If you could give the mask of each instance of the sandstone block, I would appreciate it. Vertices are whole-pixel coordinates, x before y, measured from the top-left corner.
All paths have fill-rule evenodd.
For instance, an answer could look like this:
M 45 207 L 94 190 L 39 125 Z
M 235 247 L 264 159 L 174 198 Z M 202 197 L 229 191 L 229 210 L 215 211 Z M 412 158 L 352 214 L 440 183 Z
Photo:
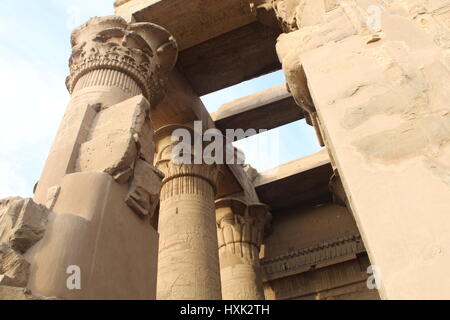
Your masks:
M 4 285 L 0 285 L 0 300 L 28 300 L 29 296 L 26 289 Z
M 159 197 L 163 175 L 160 171 L 146 161 L 139 159 L 136 163 L 133 180 L 125 202 L 140 216 L 152 216 L 159 202 Z
M 48 214 L 49 212 L 46 207 L 34 203 L 32 199 L 26 199 L 17 198 L 13 199 L 7 199 L 0 201 L 0 242 L 8 243 L 11 247 L 13 249 L 21 253 L 26 251 L 38 241 L 42 238 L 46 228 Z
M 28 280 L 29 270 L 30 265 L 18 252 L 14 250 L 5 243 L 0 243 L 0 285 L 6 285 L 20 287 L 26 286 Z
M 78 161 L 78 169 L 81 171 L 90 171 L 105 172 L 114 176 L 133 167 L 133 164 L 137 156 L 137 148 L 132 135 L 128 133 L 123 135 L 105 135 L 89 141 L 82 144 L 80 148 L 80 155 Z
M 149 162 L 153 161 L 154 150 L 153 137 L 153 131 L 148 116 L 150 108 L 148 101 L 141 95 L 140 95 L 99 111 L 94 121 L 87 141 L 82 144 L 79 151 L 79 157 L 77 163 L 77 167 L 78 171 L 93 171 L 106 172 L 110 174 L 120 183 L 126 183 L 132 175 L 135 160 L 140 155 Z

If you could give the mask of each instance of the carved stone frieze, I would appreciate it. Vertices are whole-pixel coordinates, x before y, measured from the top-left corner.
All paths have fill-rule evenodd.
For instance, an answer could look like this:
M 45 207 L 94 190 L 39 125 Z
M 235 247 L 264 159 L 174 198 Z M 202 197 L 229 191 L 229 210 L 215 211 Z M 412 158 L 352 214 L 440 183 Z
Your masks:
M 357 254 L 365 252 L 363 243 L 359 234 L 355 234 L 332 239 L 306 247 L 291 251 L 277 257 L 261 259 L 261 264 L 263 271 L 264 278 L 267 280 L 285 277 L 290 275 L 308 271 L 312 268 L 334 264 L 349 258 L 354 258 Z

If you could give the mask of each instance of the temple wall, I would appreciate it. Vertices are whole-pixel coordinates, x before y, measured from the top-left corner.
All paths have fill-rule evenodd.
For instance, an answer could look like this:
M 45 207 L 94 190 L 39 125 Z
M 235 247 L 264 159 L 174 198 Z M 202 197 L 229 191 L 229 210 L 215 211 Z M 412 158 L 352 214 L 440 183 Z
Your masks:
M 324 204 L 320 206 L 309 208 L 297 208 L 274 213 L 271 233 L 265 240 L 261 255 L 266 299 L 346 299 L 379 299 L 377 290 L 368 290 L 366 283 L 368 277 L 367 268 L 370 264 L 357 228 L 353 218 L 346 208 L 332 204 Z
M 450 68 L 450 0 L 391 0 L 387 1 L 355 0 L 351 1 L 338 1 L 332 10 L 323 12 L 321 20 L 312 25 L 304 26 L 298 23 L 279 39 L 277 48 L 289 85 L 298 104 L 306 109 L 315 120 L 315 125 L 320 131 L 335 168 L 339 173 L 352 211 L 372 262 L 380 271 L 380 293 L 383 299 L 436 299 L 448 297 L 450 285 L 446 272 L 450 262 L 448 230 L 450 226 L 449 168 L 450 150 L 449 140 L 450 132 L 449 100 Z

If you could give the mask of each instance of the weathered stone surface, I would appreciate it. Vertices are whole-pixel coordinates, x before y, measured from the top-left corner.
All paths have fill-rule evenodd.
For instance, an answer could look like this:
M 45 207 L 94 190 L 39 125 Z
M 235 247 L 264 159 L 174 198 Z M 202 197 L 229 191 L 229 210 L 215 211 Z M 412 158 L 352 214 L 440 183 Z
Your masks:
M 276 48 L 280 60 L 291 92 L 298 105 L 310 113 L 314 112 L 314 105 L 310 96 L 300 58 L 300 54 L 321 46 L 329 42 L 338 41 L 357 33 L 358 29 L 352 22 L 344 9 L 340 7 L 324 15 L 323 22 L 320 24 L 309 26 L 293 32 L 280 35 L 278 39 Z
M 20 299 L 24 298 L 23 289 L 12 289 L 9 287 L 26 287 L 29 277 L 30 263 L 21 255 L 24 253 L 44 236 L 49 211 L 46 207 L 34 203 L 32 199 L 14 198 L 0 199 L 0 288 L 0 299 Z
M 125 133 L 124 135 L 104 135 L 84 143 L 80 148 L 80 155 L 78 159 L 78 171 L 90 171 L 105 172 L 110 174 L 113 176 L 126 170 L 133 167 L 134 162 L 138 155 L 137 148 L 133 136 L 130 134 Z
M 54 186 L 50 188 L 49 188 L 47 192 L 47 200 L 46 205 L 51 211 L 57 199 L 60 191 L 60 186 Z
M 150 109 L 148 101 L 141 95 L 140 95 L 99 111 L 93 122 L 87 141 L 82 144 L 80 148 L 77 164 L 78 171 L 92 171 L 107 172 L 116 178 L 119 183 L 126 183 L 131 176 L 135 161 L 139 155 L 148 161 L 153 161 L 154 147 L 152 140 L 153 133 L 148 116 Z
M 14 286 L 0 284 L 0 300 L 57 300 L 57 298 L 55 297 L 46 297 L 32 294 L 31 291 L 25 288 L 13 287 Z
M 152 217 L 159 203 L 159 196 L 163 177 L 163 173 L 147 162 L 141 159 L 137 160 L 135 167 L 133 179 L 131 183 L 130 190 L 125 201 L 136 213 L 142 216 L 148 216 Z
M 65 176 L 61 183 L 61 191 L 50 218 L 44 238 L 25 254 L 31 265 L 28 287 L 35 295 L 54 296 L 63 299 L 143 299 L 147 300 L 155 299 L 158 242 L 158 233 L 151 224 L 148 217 L 140 218 L 128 207 L 124 200 L 129 190 L 127 184 L 116 183 L 110 174 L 98 172 L 77 172 Z M 81 290 L 70 290 L 67 286 L 67 268 L 73 265 L 80 266 Z
M 0 284 L 0 300 L 29 300 L 30 296 L 29 291 L 23 288 L 8 286 L 10 285 L 4 285 Z
M 449 30 L 439 20 L 450 7 L 448 1 L 398 1 L 387 2 L 382 6 L 380 39 L 375 42 L 368 41 L 364 33 L 359 32 L 354 35 L 336 40 L 300 55 L 310 91 L 325 133 L 325 138 L 341 178 L 347 197 L 368 251 L 371 262 L 381 268 L 382 276 L 380 294 L 383 299 L 417 299 L 448 298 L 450 285 L 445 274 L 450 261 L 448 236 L 450 204 L 448 177 L 450 122 L 448 102 L 449 94 L 450 73 L 442 59 L 448 47 Z M 377 1 L 355 1 L 356 6 L 362 11 L 368 4 L 379 5 Z
M 30 264 L 23 258 L 21 254 L 14 250 L 5 243 L 0 243 L 0 285 L 5 285 L 19 287 L 23 287 L 27 285 Z
M 34 203 L 32 199 L 13 198 L 13 199 L 10 198 L 0 201 L 0 242 L 9 243 L 12 248 L 18 252 L 23 253 L 27 250 L 43 237 L 47 221 L 49 211 L 44 206 Z

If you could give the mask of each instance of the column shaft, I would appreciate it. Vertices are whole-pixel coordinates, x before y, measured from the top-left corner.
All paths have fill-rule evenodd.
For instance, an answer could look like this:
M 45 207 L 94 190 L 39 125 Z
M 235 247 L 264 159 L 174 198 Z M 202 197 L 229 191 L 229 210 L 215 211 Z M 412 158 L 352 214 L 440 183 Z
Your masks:
M 219 245 L 219 251 L 222 287 L 222 295 L 224 300 L 265 300 L 264 294 L 259 256 L 260 247 L 263 239 L 264 232 L 270 220 L 270 214 L 267 210 L 267 206 L 262 204 L 248 205 L 239 199 L 229 198 L 216 200 L 217 229 Z
M 157 299 L 172 300 L 178 299 L 195 300 L 216 300 L 221 299 L 221 290 L 217 235 L 215 223 L 215 212 L 214 199 L 221 169 L 219 164 L 193 164 L 194 152 L 191 144 L 198 136 L 192 142 L 192 137 L 197 134 L 189 127 L 183 125 L 173 124 L 160 128 L 155 134 L 155 139 L 157 155 L 155 166 L 165 174 L 161 191 L 158 231 L 160 235 L 158 268 L 157 291 Z M 184 140 L 180 142 L 171 140 L 182 131 L 184 137 L 190 137 L 190 143 Z M 184 146 L 181 153 L 178 147 Z
M 159 223 L 160 242 L 159 254 L 157 295 L 158 299 L 216 299 L 221 299 L 219 266 L 217 250 L 217 239 L 215 227 L 214 206 L 214 192 L 213 185 L 202 176 L 192 175 L 198 169 L 202 170 L 202 165 L 191 166 L 183 168 L 184 174 L 178 177 L 166 176 L 167 182 L 162 186 Z M 216 170 L 211 167 L 204 170 Z

